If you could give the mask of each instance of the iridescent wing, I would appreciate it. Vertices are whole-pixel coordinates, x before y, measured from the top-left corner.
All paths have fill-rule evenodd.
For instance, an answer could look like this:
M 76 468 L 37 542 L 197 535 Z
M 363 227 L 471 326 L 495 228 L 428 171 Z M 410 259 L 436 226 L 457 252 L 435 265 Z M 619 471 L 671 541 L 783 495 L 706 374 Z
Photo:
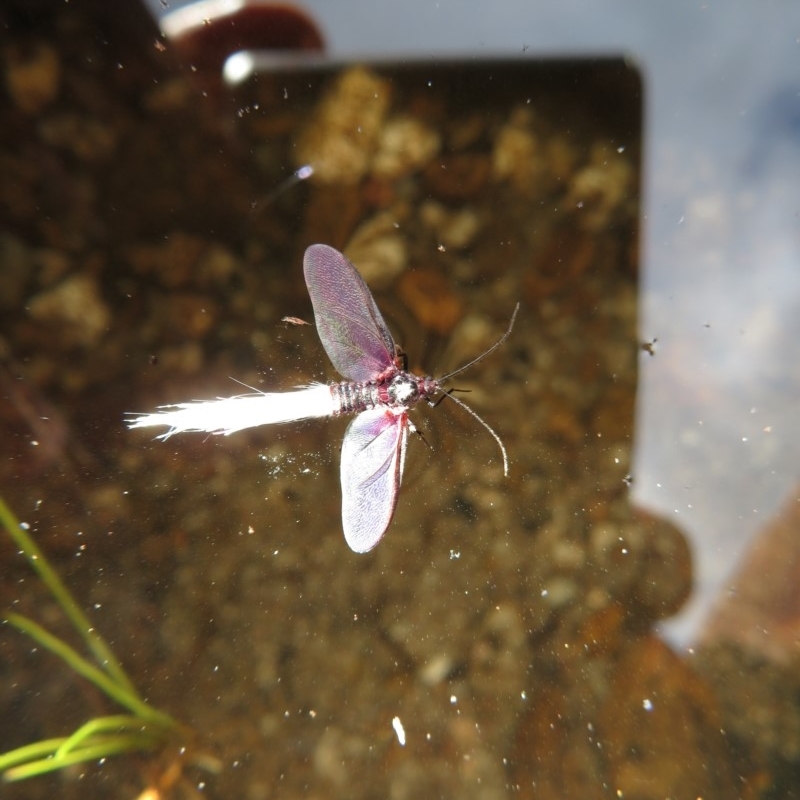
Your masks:
M 318 334 L 331 361 L 340 374 L 352 381 L 367 382 L 394 365 L 395 343 L 366 284 L 352 263 L 334 248 L 321 244 L 314 244 L 307 249 L 304 258 L 304 274 L 314 311 Z
M 403 470 L 409 422 L 405 410 L 398 413 L 386 408 L 377 408 L 363 412 L 355 417 L 347 429 L 343 440 L 340 471 L 342 494 L 342 521 L 345 538 L 352 551 L 363 553 L 375 547 L 390 524 L 395 508 Z

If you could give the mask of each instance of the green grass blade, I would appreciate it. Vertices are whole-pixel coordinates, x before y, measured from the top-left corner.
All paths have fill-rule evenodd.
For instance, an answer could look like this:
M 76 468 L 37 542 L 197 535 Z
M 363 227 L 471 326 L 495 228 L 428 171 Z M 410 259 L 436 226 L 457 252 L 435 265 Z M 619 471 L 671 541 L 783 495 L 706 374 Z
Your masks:
M 2 754 L 0 754 L 0 774 L 17 765 L 21 764 L 53 754 L 67 741 L 67 737 L 61 737 L 41 741 L 20 747 Z
M 178 727 L 177 722 L 168 715 L 150 706 L 135 693 L 121 686 L 105 672 L 90 663 L 62 640 L 47 631 L 33 620 L 13 612 L 8 612 L 6 617 L 9 623 L 33 639 L 43 647 L 61 658 L 77 673 L 93 683 L 108 696 L 143 720 L 168 729 Z
M 82 762 L 103 759 L 117 754 L 150 750 L 164 743 L 159 738 L 143 734 L 128 733 L 117 736 L 96 737 L 85 741 L 84 746 L 58 757 L 56 755 L 32 761 L 6 770 L 2 778 L 7 782 L 16 781 L 44 774 Z
M 139 733 L 145 735 L 151 735 L 155 738 L 164 738 L 164 729 L 159 726 L 154 730 L 150 730 L 148 723 L 140 717 L 129 715 L 113 715 L 92 719 L 85 723 L 70 736 L 65 739 L 54 753 L 55 758 L 62 757 L 71 752 L 85 746 L 85 741 L 103 735 L 119 735 L 123 733 Z
M 104 639 L 97 632 L 39 548 L 2 499 L 0 497 L 0 520 L 25 557 L 56 600 L 104 671 L 122 688 L 130 695 L 136 695 L 135 688 Z
M 99 667 L 68 644 L 29 618 L 14 612 L 5 614 L 5 620 L 40 646 L 61 658 L 72 670 L 92 683 L 110 698 L 132 713 L 105 716 L 89 720 L 68 737 L 53 738 L 20 747 L 0 755 L 0 774 L 5 781 L 16 781 L 58 770 L 74 764 L 101 759 L 118 754 L 153 749 L 166 743 L 173 734 L 189 739 L 193 733 L 167 714 L 152 707 L 141 698 L 107 644 L 97 632 L 32 539 L 0 497 L 0 521 L 23 553 L 38 576 L 48 588 L 97 661 Z

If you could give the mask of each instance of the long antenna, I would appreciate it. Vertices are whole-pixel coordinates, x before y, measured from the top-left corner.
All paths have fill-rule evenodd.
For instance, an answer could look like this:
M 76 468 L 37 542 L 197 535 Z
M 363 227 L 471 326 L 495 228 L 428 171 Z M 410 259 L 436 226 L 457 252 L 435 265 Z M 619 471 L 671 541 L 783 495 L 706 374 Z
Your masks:
M 508 459 L 506 449 L 500 437 L 482 418 L 482 417 L 464 402 L 459 400 L 451 394 L 447 392 L 443 392 L 443 397 L 447 397 L 451 400 L 456 403 L 476 419 L 491 435 L 495 440 L 500 448 L 503 460 L 504 470 L 504 476 L 508 477 Z
M 515 321 L 520 305 L 517 303 L 512 314 L 508 327 L 504 334 L 490 347 L 481 354 L 464 365 L 438 379 L 439 384 L 464 371 L 491 354 L 504 343 L 512 332 Z M 502 455 L 504 470 L 504 476 L 508 477 L 508 458 L 506 449 L 500 437 L 482 417 L 464 402 L 459 400 L 449 392 L 443 392 L 443 397 L 447 397 L 458 405 L 471 415 L 488 431 L 498 444 Z
M 508 327 L 504 334 L 490 347 L 481 354 L 462 366 L 451 372 L 437 379 L 440 384 L 452 377 L 468 369 L 492 353 L 504 343 L 511 333 L 513 328 L 520 305 L 521 304 L 517 303 L 512 314 Z

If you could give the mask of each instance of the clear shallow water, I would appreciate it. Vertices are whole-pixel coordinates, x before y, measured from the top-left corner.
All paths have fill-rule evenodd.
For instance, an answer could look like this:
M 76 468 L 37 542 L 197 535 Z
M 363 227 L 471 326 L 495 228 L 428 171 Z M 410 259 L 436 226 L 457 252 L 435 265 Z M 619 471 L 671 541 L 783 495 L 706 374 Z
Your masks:
M 637 336 L 640 104 L 638 80 L 619 64 L 429 66 L 327 75 L 263 75 L 229 101 L 212 97 L 199 107 L 191 86 L 165 75 L 156 49 L 143 60 L 138 42 L 96 37 L 96 23 L 65 46 L 54 98 L 15 116 L 4 146 L 17 170 L 7 236 L 20 304 L 3 319 L 9 347 L 7 496 L 85 598 L 150 697 L 199 729 L 226 766 L 208 791 L 258 796 L 398 794 L 525 794 L 534 785 L 554 796 L 592 796 L 610 785 L 625 792 L 730 797 L 736 776 L 768 769 L 764 795 L 792 784 L 792 709 L 777 700 L 791 685 L 791 663 L 730 637 L 709 641 L 705 657 L 688 665 L 651 635 L 651 625 L 680 608 L 693 577 L 683 528 L 631 505 L 659 482 L 631 457 L 645 437 L 661 437 L 669 454 L 676 430 L 659 420 L 641 428 L 648 381 L 692 360 L 691 347 L 676 357 L 663 333 Z M 417 370 L 439 372 L 461 363 L 497 337 L 517 299 L 524 307 L 509 345 L 464 377 L 469 401 L 498 429 L 513 456 L 506 482 L 492 438 L 445 405 L 420 416 L 432 450 L 414 442 L 396 520 L 374 555 L 356 558 L 340 538 L 337 467 L 342 421 L 259 432 L 222 441 L 187 437 L 162 444 L 121 428 L 121 414 L 169 402 L 238 392 L 228 378 L 271 389 L 335 377 L 311 329 L 280 323 L 285 313 L 310 318 L 299 266 L 303 246 L 319 239 L 349 250 Z M 75 692 L 75 677 L 55 672 L 20 642 L 4 640 L 13 674 L 4 703 L 23 712 L 29 738 L 70 726 L 85 713 L 78 691 L 56 716 L 35 692 Z M 119 759 L 79 780 L 67 775 L 60 790 L 111 794 L 143 784 L 136 763 Z M 9 552 L 8 601 L 52 617 L 52 609 Z M 328 163 L 324 176 L 265 204 L 272 187 L 307 159 Z M 348 106 L 370 146 L 328 150 Z M 389 150 L 384 132 L 399 119 L 416 121 L 399 140 L 416 146 Z M 390 722 L 397 715 L 404 723 L 408 743 L 402 750 Z M 760 675 L 758 703 L 747 701 L 752 675 Z M 42 783 L 19 788 L 20 797 L 53 790 Z M 122 70 L 105 69 L 109 39 Z M 655 395 L 674 406 L 674 383 Z M 738 460 L 723 449 L 719 471 Z M 638 348 L 656 335 L 654 357 Z

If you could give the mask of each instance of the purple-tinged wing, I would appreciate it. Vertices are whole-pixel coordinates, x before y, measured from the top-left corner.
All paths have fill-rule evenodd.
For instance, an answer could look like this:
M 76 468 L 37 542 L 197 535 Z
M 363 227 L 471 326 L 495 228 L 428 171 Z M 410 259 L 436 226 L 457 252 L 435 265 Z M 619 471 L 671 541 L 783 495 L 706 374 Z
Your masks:
M 394 341 L 366 284 L 352 263 L 334 248 L 316 243 L 306 250 L 304 258 L 304 274 L 314 311 L 318 334 L 331 361 L 339 373 L 352 381 L 367 382 L 393 365 L 395 353 Z
M 375 547 L 384 534 L 393 516 L 402 476 L 408 428 L 406 412 L 397 414 L 386 408 L 377 408 L 363 412 L 355 417 L 347 429 L 343 440 L 340 471 L 342 492 L 342 522 L 346 542 L 354 552 L 363 553 Z

